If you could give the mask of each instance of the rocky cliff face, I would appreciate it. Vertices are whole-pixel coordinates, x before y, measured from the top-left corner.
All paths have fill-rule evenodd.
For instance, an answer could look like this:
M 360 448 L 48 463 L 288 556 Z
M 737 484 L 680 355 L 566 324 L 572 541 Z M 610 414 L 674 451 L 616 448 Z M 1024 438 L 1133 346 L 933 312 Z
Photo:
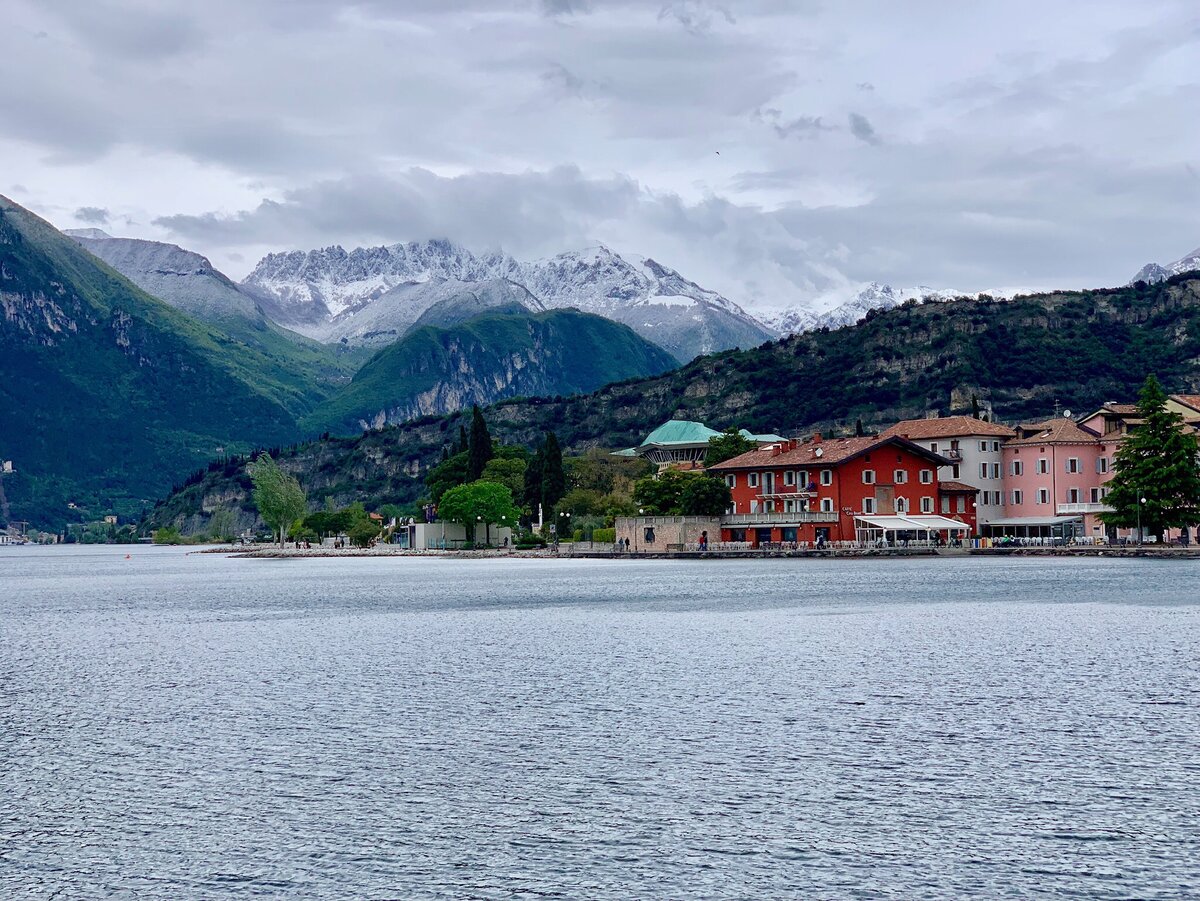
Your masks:
M 460 285 L 499 279 L 521 286 L 549 309 L 573 307 L 621 322 L 682 360 L 734 346 L 751 347 L 773 337 L 773 332 L 732 301 L 702 288 L 654 260 L 623 257 L 602 246 L 525 263 L 503 254 L 476 255 L 447 241 L 430 241 L 345 251 L 342 247 L 268 255 L 243 282 L 245 287 L 268 304 L 267 309 L 277 321 L 321 340 L 338 330 L 334 323 L 356 310 L 358 316 L 402 287 L 412 294 L 420 284 L 449 281 Z M 398 331 L 417 317 L 386 326 Z M 392 302 L 393 312 L 405 309 L 404 304 Z M 376 326 L 387 317 L 376 313 Z

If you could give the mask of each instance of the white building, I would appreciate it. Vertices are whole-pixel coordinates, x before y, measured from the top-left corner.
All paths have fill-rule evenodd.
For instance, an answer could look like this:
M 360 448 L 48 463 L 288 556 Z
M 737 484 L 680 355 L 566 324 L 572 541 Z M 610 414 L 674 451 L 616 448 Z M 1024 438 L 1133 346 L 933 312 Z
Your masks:
M 953 460 L 952 465 L 940 467 L 938 475 L 941 482 L 955 482 L 978 489 L 975 519 L 980 532 L 988 522 L 1004 519 L 1004 474 L 1001 450 L 1004 442 L 1014 437 L 1015 432 L 1006 426 L 965 416 L 948 416 L 900 421 L 883 432 L 884 436 L 897 435 Z M 951 508 L 960 503 L 971 503 L 960 493 L 944 492 L 939 498 L 941 515 L 965 512 Z

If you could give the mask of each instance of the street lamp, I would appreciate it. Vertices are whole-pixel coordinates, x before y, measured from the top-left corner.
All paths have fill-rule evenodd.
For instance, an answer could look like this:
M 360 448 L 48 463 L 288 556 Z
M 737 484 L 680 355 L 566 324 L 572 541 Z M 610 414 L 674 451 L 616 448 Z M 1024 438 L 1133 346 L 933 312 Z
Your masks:
M 1143 542 L 1143 537 L 1141 523 L 1141 505 L 1146 503 L 1146 498 L 1139 496 L 1137 506 L 1136 504 L 1137 516 L 1138 546 L 1142 546 Z

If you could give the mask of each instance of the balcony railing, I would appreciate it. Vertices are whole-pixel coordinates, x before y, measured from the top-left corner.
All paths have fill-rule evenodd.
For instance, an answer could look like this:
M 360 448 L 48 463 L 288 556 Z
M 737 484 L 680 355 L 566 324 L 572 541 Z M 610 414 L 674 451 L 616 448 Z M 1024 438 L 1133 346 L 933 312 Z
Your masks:
M 839 515 L 835 512 L 811 511 L 800 511 L 796 512 L 762 512 L 743 514 L 726 514 L 721 517 L 721 526 L 730 526 L 783 525 L 809 523 L 835 523 L 839 521 Z
M 945 457 L 953 461 L 958 462 L 962 461 L 962 453 L 960 449 L 949 449 L 943 452 L 942 452 Z
M 1104 503 L 1063 503 L 1056 506 L 1057 515 L 1069 515 L 1111 512 L 1113 508 Z

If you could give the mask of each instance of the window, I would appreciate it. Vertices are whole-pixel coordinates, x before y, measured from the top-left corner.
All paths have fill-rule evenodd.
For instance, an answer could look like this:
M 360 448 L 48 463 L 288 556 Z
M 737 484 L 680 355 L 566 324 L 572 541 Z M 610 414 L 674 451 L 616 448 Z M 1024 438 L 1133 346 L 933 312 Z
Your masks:
M 772 472 L 764 472 L 761 477 L 761 481 L 763 489 L 763 494 L 771 494 L 775 493 L 775 474 Z
M 928 469 L 922 469 L 919 474 L 919 477 L 921 484 L 932 484 L 933 480 L 933 471 Z
M 834 510 L 832 498 L 827 497 L 821 499 L 821 512 L 833 512 Z
M 979 475 L 980 479 L 988 479 L 988 464 L 985 462 L 981 462 L 979 465 Z
M 832 483 L 832 469 L 824 469 L 820 471 L 820 483 L 824 486 L 830 486 Z
M 940 512 L 943 514 L 948 514 L 951 512 L 950 505 L 950 496 L 942 496 L 940 499 Z
M 873 514 L 875 511 L 875 498 L 863 498 L 862 505 L 862 512 L 865 514 Z
M 897 497 L 894 501 L 894 509 L 897 514 L 903 514 L 907 512 L 908 505 L 906 499 L 902 497 Z
M 921 498 L 920 505 L 921 503 L 921 512 L 931 514 L 934 512 L 934 498 L 927 496 Z
M 1015 476 L 1019 476 L 1023 475 L 1023 465 L 1022 461 L 1014 460 L 1011 465 L 1011 474 Z
M 998 462 L 992 462 L 992 479 L 1001 479 L 1001 464 Z
M 737 483 L 737 479 L 736 474 L 728 474 L 725 478 L 726 485 L 731 489 L 735 488 Z
M 795 472 L 790 470 L 784 472 L 784 486 L 793 486 L 795 483 Z
M 797 471 L 797 484 L 804 490 L 808 490 L 810 485 L 809 473 L 805 470 Z
M 1000 442 L 997 440 L 992 442 L 992 451 L 997 453 L 1000 452 Z
M 1011 494 L 1012 504 L 1019 505 L 1023 503 L 1023 491 L 1019 490 L 1013 490 Z
M 750 505 L 750 513 L 757 513 L 759 509 L 759 500 L 751 500 Z
M 759 483 L 759 477 L 757 473 L 750 472 L 747 476 L 747 483 L 749 487 L 753 488 L 758 487 Z
M 952 479 L 956 480 L 961 478 L 961 468 L 959 464 L 954 464 L 951 468 L 952 475 Z
M 938 442 L 931 442 L 930 446 L 930 450 L 935 453 L 937 452 L 938 448 Z
M 862 473 L 862 479 L 863 483 L 868 485 L 875 484 L 875 470 L 864 470 Z
M 956 512 L 961 514 L 965 512 L 966 508 L 966 498 L 960 494 L 956 499 Z
M 1072 488 L 1067 490 L 1067 503 L 1074 504 L 1080 503 L 1080 489 L 1076 488 Z
M 1100 502 L 1100 488 L 1090 488 L 1090 502 L 1094 504 Z
M 1045 504 L 1049 503 L 1049 494 L 1048 489 L 1042 488 L 1037 491 L 1037 504 Z
M 1066 466 L 1066 472 L 1071 473 L 1077 473 L 1081 472 L 1080 459 L 1078 458 L 1072 457 L 1067 459 L 1065 466 Z
M 1048 460 L 1045 458 L 1039 458 L 1037 462 L 1037 474 L 1048 474 L 1049 468 Z
M 1107 457 L 1102 456 L 1097 458 L 1096 465 L 1096 472 L 1100 474 L 1107 473 L 1109 468 L 1109 462 Z
M 907 483 L 907 471 L 902 469 L 898 469 L 894 471 L 894 482 L 898 485 Z
M 987 452 L 988 448 L 988 441 L 979 441 L 979 448 L 980 452 Z

